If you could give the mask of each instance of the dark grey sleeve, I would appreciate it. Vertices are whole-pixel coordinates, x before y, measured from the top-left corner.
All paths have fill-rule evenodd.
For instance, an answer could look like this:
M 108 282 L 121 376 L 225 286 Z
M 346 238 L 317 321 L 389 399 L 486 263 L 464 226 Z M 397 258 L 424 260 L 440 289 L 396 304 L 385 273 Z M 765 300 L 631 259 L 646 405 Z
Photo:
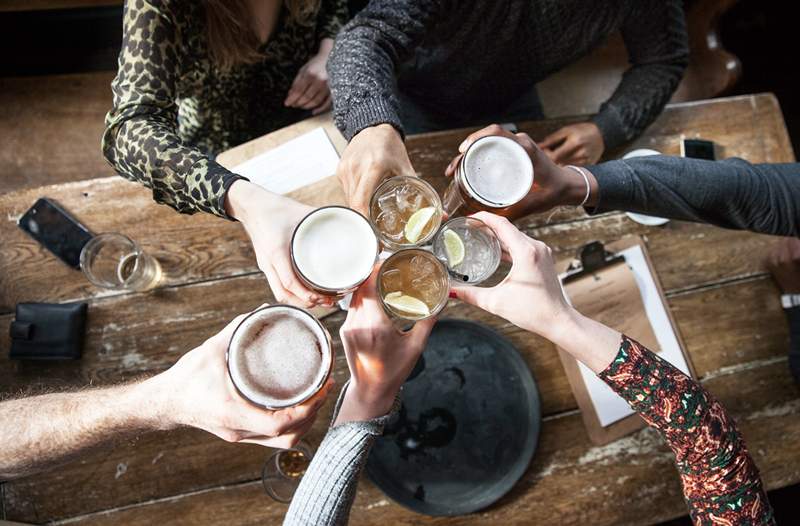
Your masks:
M 689 53 L 688 40 L 682 0 L 634 0 L 622 28 L 622 34 L 631 64 L 611 98 L 601 105 L 599 113 L 592 119 L 601 131 L 607 149 L 614 148 L 637 137 L 659 115 L 679 84 L 688 62 Z
M 381 435 L 386 422 L 398 411 L 400 403 L 398 398 L 389 414 L 369 421 L 344 423 L 330 428 L 313 458 L 296 491 L 284 520 L 284 526 L 336 526 L 348 524 L 351 507 L 355 497 L 359 476 L 365 464 L 372 446 L 376 437 Z M 332 421 L 336 420 L 346 391 L 350 382 L 343 387 L 337 402 Z
M 795 307 L 785 310 L 790 332 L 789 367 L 796 383 L 800 386 L 800 307 Z
M 348 141 L 362 129 L 384 123 L 390 124 L 403 133 L 395 90 L 396 82 L 395 73 L 398 66 L 413 54 L 415 48 L 438 18 L 446 13 L 445 0 L 373 0 L 339 32 L 327 66 L 334 103 L 334 122 Z
M 590 214 L 619 209 L 675 219 L 708 223 L 725 228 L 738 229 L 783 236 L 800 237 L 800 163 L 775 164 L 753 164 L 738 158 L 714 161 L 664 156 L 655 156 L 628 160 L 613 161 L 587 167 L 597 180 L 599 189 L 599 201 Z

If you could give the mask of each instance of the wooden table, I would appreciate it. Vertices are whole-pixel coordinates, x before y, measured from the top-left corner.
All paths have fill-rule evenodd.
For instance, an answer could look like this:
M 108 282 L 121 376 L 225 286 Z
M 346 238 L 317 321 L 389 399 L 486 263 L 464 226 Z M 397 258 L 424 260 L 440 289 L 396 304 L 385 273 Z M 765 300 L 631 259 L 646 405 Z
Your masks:
M 111 383 L 163 370 L 234 317 L 272 298 L 240 225 L 208 216 L 182 216 L 152 202 L 148 190 L 119 178 L 106 178 L 0 196 L 0 385 L 3 393 L 15 393 L 29 384 L 58 388 Z M 518 225 L 565 257 L 589 240 L 613 241 L 627 235 L 643 235 L 702 383 L 735 415 L 769 489 L 800 482 L 800 392 L 787 373 L 787 330 L 774 285 L 760 261 L 772 238 L 676 221 L 658 229 L 637 225 L 618 212 L 590 218 L 575 210 L 525 218 Z M 644 524 L 686 514 L 672 455 L 657 434 L 647 429 L 603 447 L 591 446 L 553 345 L 493 317 L 452 300 L 444 316 L 478 319 L 503 333 L 518 347 L 539 383 L 545 420 L 536 457 L 524 477 L 506 497 L 484 512 L 452 519 L 420 517 L 389 500 L 365 478 L 361 483 L 350 524 Z M 46 474 L 4 484 L 2 500 L 6 519 L 33 522 L 72 519 L 81 524 L 278 524 L 287 508 L 268 499 L 258 479 L 267 451 L 257 446 L 228 444 L 202 432 L 188 429 L 143 435 Z M 13 221 L 42 194 L 56 198 L 96 231 L 120 231 L 139 241 L 162 261 L 166 275 L 164 286 L 149 294 L 108 294 L 90 286 L 80 274 L 63 266 L 19 231 Z M 795 160 L 777 101 L 769 94 L 671 106 L 632 147 L 646 147 L 677 155 L 681 134 L 715 140 L 728 156 L 739 156 L 755 162 L 786 162 Z M 91 302 L 85 357 L 77 363 L 42 365 L 11 362 L 7 360 L 8 327 L 16 301 L 63 301 L 83 298 Z M 408 138 L 408 145 L 415 167 L 438 188 L 444 187 L 442 171 L 466 132 L 462 130 Z M 525 123 L 521 128 L 539 139 L 565 121 Z M 332 398 L 309 436 L 316 445 L 326 429 Z M 339 386 L 347 379 L 344 358 L 339 351 L 335 375 Z M 324 320 L 334 335 L 345 316 L 337 312 Z

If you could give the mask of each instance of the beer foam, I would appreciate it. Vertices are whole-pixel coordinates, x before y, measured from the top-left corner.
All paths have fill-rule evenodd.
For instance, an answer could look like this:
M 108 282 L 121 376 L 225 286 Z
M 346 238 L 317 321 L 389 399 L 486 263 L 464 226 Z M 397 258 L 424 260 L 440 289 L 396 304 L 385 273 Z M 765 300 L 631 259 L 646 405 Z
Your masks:
M 296 266 L 302 275 L 309 281 L 318 286 L 328 289 L 347 289 L 366 279 L 372 271 L 378 249 L 378 241 L 372 228 L 367 220 L 355 211 L 341 207 L 320 208 L 308 216 L 298 227 L 293 238 L 292 249 Z
M 319 386 L 324 379 L 330 367 L 331 355 L 326 334 L 308 313 L 286 306 L 274 306 L 256 312 L 245 319 L 237 329 L 230 343 L 228 361 L 230 373 L 235 385 L 246 398 L 260 405 L 275 408 L 291 406 L 309 397 Z
M 470 146 L 464 158 L 463 168 L 467 185 L 476 199 L 489 206 L 509 206 L 520 201 L 529 191 L 533 182 L 533 168 L 531 160 L 524 148 L 514 141 L 505 137 L 489 136 L 480 139 Z

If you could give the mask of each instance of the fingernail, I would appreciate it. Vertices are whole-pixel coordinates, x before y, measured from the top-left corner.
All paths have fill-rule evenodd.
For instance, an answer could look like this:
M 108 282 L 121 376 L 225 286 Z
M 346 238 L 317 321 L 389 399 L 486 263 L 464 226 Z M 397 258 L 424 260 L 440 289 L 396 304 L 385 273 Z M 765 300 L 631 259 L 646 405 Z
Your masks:
M 452 290 L 449 293 L 449 298 L 456 299 L 458 298 L 456 291 Z

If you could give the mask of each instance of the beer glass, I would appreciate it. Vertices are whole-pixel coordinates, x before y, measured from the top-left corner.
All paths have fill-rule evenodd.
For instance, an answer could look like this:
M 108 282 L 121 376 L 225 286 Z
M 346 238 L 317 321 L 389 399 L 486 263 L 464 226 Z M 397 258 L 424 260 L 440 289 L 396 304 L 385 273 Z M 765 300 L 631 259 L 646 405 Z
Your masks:
M 471 217 L 457 217 L 446 222 L 433 240 L 433 253 L 445 264 L 452 280 L 458 283 L 472 285 L 477 284 L 491 277 L 499 266 L 502 253 L 499 241 L 494 233 L 486 224 L 479 220 Z
M 226 361 L 230 379 L 237 392 L 245 399 L 256 406 L 271 410 L 285 409 L 302 403 L 314 396 L 324 386 L 333 370 L 334 350 L 329 332 L 318 319 L 304 309 L 288 305 L 277 304 L 262 307 L 250 313 L 239 323 L 231 337 L 226 355 Z
M 506 216 L 510 213 L 510 208 L 525 198 L 533 185 L 534 173 L 532 163 L 528 154 L 523 147 L 511 139 L 497 136 L 485 136 L 472 143 L 457 164 L 454 176 L 444 195 L 443 204 L 445 213 L 450 217 L 484 211 Z
M 443 263 L 430 252 L 423 249 L 414 248 L 399 250 L 384 261 L 379 271 L 378 280 L 378 292 L 385 310 L 394 319 L 417 321 L 436 315 L 446 306 L 449 295 L 449 281 L 447 271 Z
M 374 191 L 370 201 L 369 212 L 370 220 L 376 229 L 385 248 L 391 251 L 425 244 L 430 241 L 440 226 L 443 210 L 442 203 L 437 193 L 431 185 L 418 177 L 404 176 L 396 176 L 385 180 Z
M 341 298 L 352 292 L 370 276 L 379 253 L 380 247 L 376 233 L 369 221 L 362 215 L 352 209 L 340 206 L 326 206 L 315 210 L 306 216 L 296 227 L 292 237 L 290 250 L 293 269 L 298 278 L 311 290 L 328 297 Z
M 268 458 L 262 469 L 262 484 L 268 495 L 275 500 L 282 503 L 290 503 L 295 492 L 313 457 L 309 444 L 301 440 L 296 446 L 290 449 L 277 450 Z
M 145 291 L 153 288 L 160 282 L 162 275 L 161 267 L 157 260 L 142 250 L 137 244 L 127 237 L 118 233 L 102 233 L 89 240 L 83 248 L 80 255 L 80 267 L 89 281 L 97 286 L 117 291 Z

